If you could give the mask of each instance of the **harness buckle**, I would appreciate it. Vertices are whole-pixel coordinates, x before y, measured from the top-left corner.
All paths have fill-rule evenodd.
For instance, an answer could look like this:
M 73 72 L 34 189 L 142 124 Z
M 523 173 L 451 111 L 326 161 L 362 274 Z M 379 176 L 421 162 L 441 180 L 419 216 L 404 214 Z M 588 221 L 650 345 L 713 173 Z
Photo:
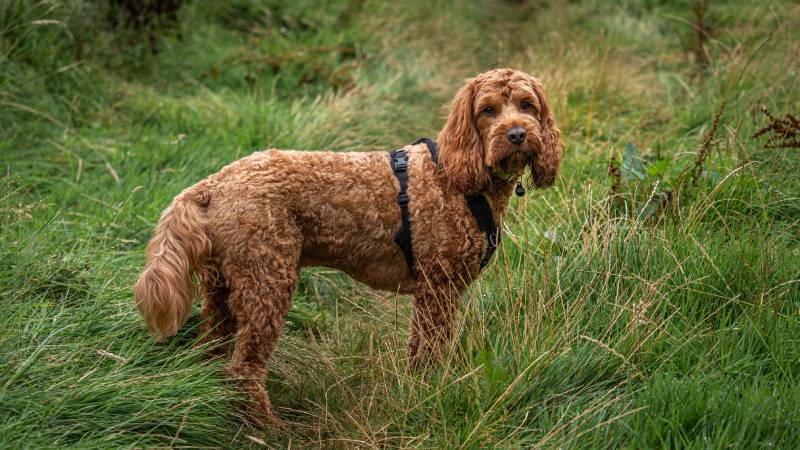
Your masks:
M 409 197 L 406 192 L 403 192 L 397 195 L 397 202 L 402 206 L 406 206 L 409 202 Z
M 394 158 L 394 168 L 396 172 L 406 172 L 408 165 L 408 159 L 404 153 L 397 153 Z

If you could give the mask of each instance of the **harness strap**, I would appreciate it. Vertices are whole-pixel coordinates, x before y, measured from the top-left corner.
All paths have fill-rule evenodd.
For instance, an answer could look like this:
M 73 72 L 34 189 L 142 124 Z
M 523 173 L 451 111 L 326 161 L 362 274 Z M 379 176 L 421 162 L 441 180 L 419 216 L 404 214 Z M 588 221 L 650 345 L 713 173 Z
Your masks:
M 439 149 L 437 143 L 426 137 L 423 137 L 414 142 L 413 145 L 417 145 L 421 143 L 425 143 L 428 149 L 431 156 L 433 162 L 438 164 Z
M 408 267 L 412 274 L 415 275 L 410 215 L 408 206 L 409 202 L 408 189 L 409 178 L 408 171 L 408 156 L 403 148 L 390 152 L 390 164 L 400 186 L 397 201 L 400 207 L 402 220 L 401 227 L 395 235 L 394 240 L 402 250 Z M 488 263 L 496 250 L 500 240 L 500 230 L 494 221 L 491 207 L 484 195 L 480 194 L 465 196 L 465 200 L 481 232 L 485 233 L 487 242 L 486 252 L 480 263 L 480 268 L 483 269 Z M 438 147 L 437 143 L 428 138 L 419 138 L 413 145 L 425 143 L 430 153 L 434 163 L 438 163 Z
M 412 243 L 411 236 L 411 227 L 409 209 L 408 207 L 409 199 L 407 192 L 408 188 L 408 157 L 403 149 L 399 149 L 390 152 L 390 161 L 393 172 L 399 183 L 400 189 L 397 198 L 397 202 L 401 210 L 402 222 L 401 227 L 395 235 L 394 240 L 400 247 L 403 252 L 407 265 L 411 273 L 415 275 Z
M 484 232 L 487 242 L 487 247 L 486 252 L 480 263 L 481 270 L 488 264 L 496 249 L 499 243 L 500 237 L 500 228 L 496 226 L 494 221 L 491 207 L 487 199 L 481 194 L 465 196 L 468 206 L 479 227 L 480 231 Z

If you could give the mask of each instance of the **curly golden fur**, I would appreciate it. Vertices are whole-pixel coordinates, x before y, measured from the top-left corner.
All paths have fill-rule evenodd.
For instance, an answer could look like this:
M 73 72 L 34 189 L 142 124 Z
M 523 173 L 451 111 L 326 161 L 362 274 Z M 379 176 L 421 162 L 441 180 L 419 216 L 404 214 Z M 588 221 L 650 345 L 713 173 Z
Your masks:
M 424 143 L 404 148 L 409 157 L 409 193 L 416 278 L 408 268 L 401 250 L 392 239 L 402 223 L 396 198 L 399 188 L 386 152 L 315 152 L 268 150 L 253 154 L 231 164 L 181 193 L 163 214 L 147 250 L 147 264 L 134 290 L 138 307 L 149 329 L 160 339 L 178 332 L 189 314 L 195 286 L 192 273 L 200 273 L 204 303 L 202 309 L 205 336 L 225 343 L 235 334 L 235 345 L 228 369 L 244 391 L 252 396 L 256 410 L 266 421 L 274 418 L 263 383 L 269 357 L 276 345 L 298 281 L 298 270 L 305 266 L 333 267 L 376 289 L 413 294 L 413 313 L 407 354 L 415 366 L 440 356 L 451 338 L 453 320 L 463 291 L 478 274 L 487 243 L 465 202 L 463 195 L 481 193 L 490 201 L 495 222 L 501 224 L 513 187 L 528 165 L 534 187 L 543 188 L 553 185 L 561 157 L 560 136 L 539 80 L 512 69 L 496 69 L 469 80 L 455 98 L 447 122 L 439 135 L 440 163 L 434 163 Z

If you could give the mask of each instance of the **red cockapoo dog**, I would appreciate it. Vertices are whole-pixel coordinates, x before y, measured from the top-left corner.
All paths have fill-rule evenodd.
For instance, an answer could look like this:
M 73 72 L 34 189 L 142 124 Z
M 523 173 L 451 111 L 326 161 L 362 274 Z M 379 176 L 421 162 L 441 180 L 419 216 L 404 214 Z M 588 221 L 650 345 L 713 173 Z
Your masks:
M 539 81 L 523 72 L 499 68 L 470 79 L 457 95 L 437 144 L 426 140 L 393 152 L 317 152 L 268 150 L 249 155 L 183 191 L 163 213 L 147 251 L 147 262 L 135 288 L 136 303 L 148 327 L 159 339 L 175 334 L 187 319 L 196 288 L 192 273 L 200 274 L 204 301 L 202 312 L 205 336 L 225 343 L 235 334 L 235 348 L 228 369 L 241 388 L 252 396 L 258 413 L 267 421 L 275 419 L 263 384 L 269 357 L 276 345 L 298 281 L 300 267 L 325 266 L 339 269 L 373 288 L 414 295 L 408 352 L 412 365 L 440 356 L 449 341 L 461 294 L 478 274 L 494 250 L 509 198 L 516 184 L 518 194 L 525 193 L 518 181 L 527 165 L 535 188 L 552 186 L 560 163 L 560 134 Z

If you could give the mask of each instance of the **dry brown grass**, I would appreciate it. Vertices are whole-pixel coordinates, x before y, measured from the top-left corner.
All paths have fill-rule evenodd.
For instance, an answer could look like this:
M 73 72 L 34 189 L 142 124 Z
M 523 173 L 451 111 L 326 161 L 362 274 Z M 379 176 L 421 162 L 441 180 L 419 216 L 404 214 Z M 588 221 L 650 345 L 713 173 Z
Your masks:
M 765 126 L 757 130 L 751 137 L 758 138 L 767 137 L 763 145 L 765 149 L 779 149 L 800 148 L 800 121 L 791 114 L 787 113 L 783 118 L 775 118 L 766 107 L 762 105 L 760 109 L 763 114 L 767 116 L 769 123 Z

